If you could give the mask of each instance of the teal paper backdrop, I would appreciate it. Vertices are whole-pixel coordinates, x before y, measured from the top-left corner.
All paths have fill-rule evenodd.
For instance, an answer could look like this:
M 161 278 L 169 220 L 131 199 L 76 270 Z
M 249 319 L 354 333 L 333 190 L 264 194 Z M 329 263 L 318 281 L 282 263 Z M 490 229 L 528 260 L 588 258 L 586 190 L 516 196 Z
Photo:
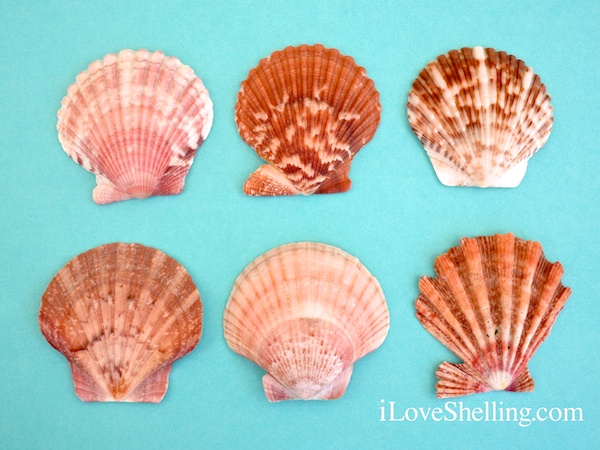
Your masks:
M 600 3 L 596 1 L 487 1 L 473 0 L 260 2 L 256 1 L 65 1 L 2 0 L 0 8 L 0 448 L 452 448 L 595 448 L 600 439 L 599 333 L 599 232 L 600 159 L 598 150 L 600 45 Z M 205 308 L 202 341 L 191 354 L 174 364 L 166 397 L 161 404 L 82 403 L 75 395 L 68 364 L 42 337 L 36 320 L 42 294 L 55 273 L 72 257 L 95 246 L 116 241 L 137 242 L 163 250 L 184 265 L 198 285 Z M 357 363 L 347 393 L 337 401 L 268 403 L 261 388 L 262 369 L 230 351 L 222 335 L 222 313 L 236 276 L 256 257 L 279 244 L 305 240 L 326 242 L 357 256 L 380 281 L 390 309 L 391 329 L 382 347 Z M 461 398 L 453 405 L 435 398 L 435 370 L 443 360 L 459 360 L 423 329 L 413 314 L 419 276 L 433 274 L 433 260 L 464 237 L 508 232 L 542 243 L 547 258 L 565 265 L 563 283 L 574 290 L 550 335 L 529 363 L 536 391 L 525 394 L 498 392 Z M 76 164 L 63 151 L 56 135 L 56 113 L 69 85 L 90 62 L 124 48 L 161 50 L 191 66 L 209 89 L 215 112 L 214 126 L 191 168 L 183 194 L 100 206 L 91 201 L 95 178 Z M 240 84 L 260 59 L 289 45 L 318 42 L 354 57 L 381 92 L 382 120 L 374 139 L 356 156 L 351 171 L 352 189 L 344 194 L 286 198 L 251 198 L 242 194 L 243 183 L 262 161 L 238 136 L 232 114 Z M 421 145 L 407 124 L 406 101 L 412 82 L 426 63 L 451 49 L 478 45 L 504 50 L 524 60 L 543 79 L 553 100 L 555 124 L 547 144 L 531 160 L 524 181 L 515 189 L 448 188 L 440 184 Z M 421 414 L 442 407 L 459 413 L 461 408 L 532 408 L 582 408 L 583 422 L 525 422 L 423 419 Z M 382 405 L 387 419 L 393 401 L 397 417 L 407 411 L 406 421 L 380 421 Z

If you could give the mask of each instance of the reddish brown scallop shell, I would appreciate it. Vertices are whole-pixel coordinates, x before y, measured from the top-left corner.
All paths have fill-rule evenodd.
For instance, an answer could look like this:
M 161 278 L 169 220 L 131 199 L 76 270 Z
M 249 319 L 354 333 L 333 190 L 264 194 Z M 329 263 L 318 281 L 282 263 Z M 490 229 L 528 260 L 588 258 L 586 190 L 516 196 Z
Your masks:
M 198 344 L 202 329 L 202 306 L 199 293 L 189 274 L 179 263 L 159 250 L 137 244 L 112 243 L 98 247 L 76 256 L 57 273 L 43 294 L 39 316 L 40 329 L 50 344 L 65 356 L 70 363 L 76 393 L 82 401 L 159 402 L 165 395 L 172 363 L 187 354 Z
M 244 192 L 249 195 L 286 195 L 345 192 L 352 186 L 348 175 L 353 157 L 373 137 L 380 121 L 381 107 L 378 93 L 372 80 L 367 77 L 365 69 L 357 65 L 352 57 L 341 55 L 338 50 L 325 48 L 321 45 L 301 45 L 274 52 L 271 56 L 260 61 L 259 65 L 250 71 L 247 79 L 242 83 L 235 108 L 235 120 L 240 135 L 268 164 L 261 167 L 249 177 L 244 186 Z
M 510 234 L 485 237 L 463 238 L 458 246 L 435 259 L 436 278 L 422 277 L 419 284 L 420 294 L 416 302 L 417 318 L 428 331 L 462 360 L 462 364 L 443 362 L 437 372 L 437 396 L 443 398 L 497 390 L 532 391 L 535 384 L 526 366 L 541 343 L 545 340 L 571 292 L 570 288 L 561 285 L 563 269 L 559 262 L 551 263 L 544 257 L 541 245 L 537 242 L 521 240 Z

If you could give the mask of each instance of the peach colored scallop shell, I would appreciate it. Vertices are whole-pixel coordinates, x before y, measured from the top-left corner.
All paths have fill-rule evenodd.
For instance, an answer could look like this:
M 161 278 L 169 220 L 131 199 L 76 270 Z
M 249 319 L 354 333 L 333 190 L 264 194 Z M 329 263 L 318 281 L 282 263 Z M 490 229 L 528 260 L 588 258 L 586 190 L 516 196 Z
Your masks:
M 327 49 L 320 45 L 288 47 L 260 61 L 259 65 L 250 71 L 247 79 L 242 83 L 235 108 L 235 119 L 240 135 L 268 164 L 262 166 L 249 177 L 244 186 L 244 192 L 249 195 L 287 195 L 344 192 L 350 189 L 351 183 L 348 176 L 352 159 L 361 148 L 371 140 L 380 122 L 381 106 L 373 81 L 366 76 L 365 69 L 357 65 L 351 57 L 341 55 L 336 49 Z
M 158 250 L 138 244 L 113 243 L 94 248 L 75 257 L 55 275 L 42 297 L 39 319 L 40 329 L 50 344 L 65 356 L 70 363 L 76 393 L 82 401 L 160 402 L 166 393 L 172 363 L 187 354 L 198 344 L 202 329 L 202 306 L 198 290 L 186 270 L 172 258 Z
M 460 364 L 445 362 L 438 367 L 437 397 L 443 398 L 497 390 L 532 391 L 534 386 L 527 364 L 539 346 L 546 338 L 571 292 L 561 284 L 563 269 L 560 263 L 551 263 L 545 259 L 540 243 L 518 239 L 511 234 L 461 239 L 460 245 L 435 259 L 436 278 L 422 277 L 419 284 L 420 294 L 416 302 L 417 317 L 424 327 L 464 362 Z
M 89 68 L 78 75 L 75 83 L 70 86 L 59 111 L 57 127 L 60 141 L 66 153 L 79 164 L 96 175 L 97 186 L 92 193 L 94 201 L 101 204 L 136 198 L 145 198 L 152 195 L 171 195 L 182 193 L 186 177 L 198 148 L 207 137 L 212 126 L 213 114 L 212 104 L 207 90 L 191 68 L 181 63 L 177 58 L 166 56 L 161 52 L 123 50 L 117 54 L 110 54 L 90 64 Z
M 518 185 L 524 177 L 528 161 L 547 141 L 553 124 L 553 111 L 548 94 L 538 75 L 522 61 L 511 55 L 488 48 L 476 47 L 450 51 L 428 64 L 415 80 L 408 99 L 408 116 L 411 127 L 424 146 L 440 181 L 447 186 L 512 187 Z
M 263 379 L 263 387 L 269 401 L 296 399 L 334 399 L 343 395 L 349 382 L 354 362 L 378 348 L 386 337 L 389 327 L 389 316 L 385 299 L 378 282 L 357 259 L 335 247 L 319 243 L 303 242 L 280 246 L 258 257 L 237 278 L 225 310 L 223 322 L 226 341 L 235 352 L 253 361 L 268 372 Z

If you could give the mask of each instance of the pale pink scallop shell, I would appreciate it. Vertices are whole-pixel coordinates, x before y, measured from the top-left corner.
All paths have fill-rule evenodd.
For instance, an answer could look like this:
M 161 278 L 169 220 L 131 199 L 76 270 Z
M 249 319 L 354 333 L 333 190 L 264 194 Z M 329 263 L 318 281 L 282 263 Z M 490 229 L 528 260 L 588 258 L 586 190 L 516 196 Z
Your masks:
M 66 153 L 81 166 L 96 175 L 97 186 L 93 193 L 94 202 L 103 204 L 134 198 L 144 198 L 154 195 L 171 195 L 182 193 L 186 177 L 198 148 L 208 136 L 213 121 L 213 108 L 208 92 L 193 70 L 174 57 L 165 56 L 162 52 L 124 50 L 116 54 L 110 54 L 90 64 L 89 68 L 78 75 L 75 83 L 70 86 L 59 111 L 57 127 L 60 141 Z
M 343 395 L 349 382 L 353 365 L 356 361 L 379 347 L 386 337 L 389 327 L 389 314 L 383 293 L 377 281 L 357 259 L 335 247 L 319 243 L 303 242 L 280 246 L 258 257 L 238 276 L 224 312 L 223 324 L 226 341 L 235 352 L 253 361 L 268 372 L 263 379 L 263 387 L 269 401 L 296 399 L 334 399 Z
M 202 330 L 202 305 L 199 292 L 186 270 L 172 258 L 158 250 L 138 244 L 113 243 L 94 248 L 73 258 L 54 277 L 43 295 L 39 315 L 40 329 L 50 344 L 65 356 L 70 363 L 76 394 L 82 401 L 151 402 L 160 402 L 166 393 L 172 363 L 189 353 L 198 344 Z
M 244 186 L 244 192 L 249 195 L 288 195 L 345 192 L 352 186 L 349 177 L 350 165 L 357 152 L 372 139 L 380 122 L 381 110 L 379 95 L 372 80 L 367 77 L 365 69 L 357 65 L 352 57 L 342 55 L 337 49 L 328 49 L 318 44 L 288 47 L 261 60 L 241 85 L 235 108 L 235 120 L 240 135 L 267 163 L 251 174 Z
M 514 56 L 488 48 L 475 47 L 455 50 L 440 56 L 425 67 L 414 82 L 408 98 L 408 116 L 411 127 L 424 146 L 440 181 L 447 186 L 513 187 L 518 186 L 525 174 L 528 161 L 547 141 L 553 124 L 553 109 L 545 86 L 531 68 Z
M 416 302 L 417 318 L 428 331 L 462 360 L 462 364 L 443 362 L 437 372 L 437 396 L 441 398 L 465 395 L 493 390 L 532 391 L 535 385 L 526 365 L 539 346 L 547 337 L 558 315 L 572 291 L 561 284 L 563 269 L 559 262 L 551 263 L 545 258 L 540 243 L 522 240 L 510 234 L 461 239 L 460 245 L 435 259 L 436 278 L 422 277 L 419 284 L 420 294 Z

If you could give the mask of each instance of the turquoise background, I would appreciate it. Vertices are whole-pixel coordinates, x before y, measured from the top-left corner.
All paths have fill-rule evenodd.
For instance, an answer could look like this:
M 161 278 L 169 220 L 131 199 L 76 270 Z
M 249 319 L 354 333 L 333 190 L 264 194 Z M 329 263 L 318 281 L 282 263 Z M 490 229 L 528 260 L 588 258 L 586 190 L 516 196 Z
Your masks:
M 591 448 L 600 440 L 598 256 L 599 183 L 598 122 L 600 1 L 312 1 L 279 3 L 250 1 L 86 2 L 2 0 L 0 10 L 0 448 L 316 448 L 434 448 L 454 447 L 475 448 Z M 433 274 L 433 260 L 464 237 L 510 232 L 522 238 L 540 241 L 549 260 L 560 260 L 566 271 L 562 282 L 574 290 L 548 339 L 529 363 L 537 388 L 527 395 L 499 392 L 456 399 L 472 409 L 496 400 L 506 407 L 582 407 L 584 422 L 536 422 L 525 428 L 510 422 L 380 422 L 381 401 L 395 401 L 397 410 L 445 406 L 435 398 L 435 369 L 443 360 L 458 360 L 422 328 L 413 315 L 419 276 Z M 167 394 L 161 404 L 85 404 L 75 396 L 67 361 L 46 343 L 36 324 L 41 295 L 56 272 L 75 255 L 96 246 L 114 241 L 137 242 L 161 249 L 185 265 L 200 289 L 205 310 L 203 336 L 197 349 L 174 365 Z M 235 278 L 252 259 L 278 245 L 305 239 L 333 244 L 358 257 L 381 282 L 391 311 L 391 330 L 383 346 L 357 363 L 347 393 L 337 401 L 267 403 L 261 388 L 262 369 L 229 350 L 222 335 L 221 315 Z M 193 163 L 183 195 L 97 206 L 90 197 L 95 178 L 67 157 L 57 140 L 56 115 L 68 87 L 91 61 L 125 48 L 159 49 L 191 66 L 206 84 L 215 106 L 215 125 Z M 239 137 L 232 117 L 239 85 L 260 59 L 285 46 L 318 42 L 337 48 L 364 66 L 381 94 L 382 120 L 374 139 L 356 156 L 351 171 L 352 189 L 346 194 L 287 198 L 249 198 L 242 193 L 242 184 L 262 161 Z M 440 184 L 421 145 L 410 129 L 406 113 L 407 96 L 413 80 L 429 61 L 455 47 L 486 45 L 515 55 L 532 67 L 547 86 L 555 112 L 555 124 L 547 145 L 531 159 L 524 181 L 515 189 L 448 188 Z

